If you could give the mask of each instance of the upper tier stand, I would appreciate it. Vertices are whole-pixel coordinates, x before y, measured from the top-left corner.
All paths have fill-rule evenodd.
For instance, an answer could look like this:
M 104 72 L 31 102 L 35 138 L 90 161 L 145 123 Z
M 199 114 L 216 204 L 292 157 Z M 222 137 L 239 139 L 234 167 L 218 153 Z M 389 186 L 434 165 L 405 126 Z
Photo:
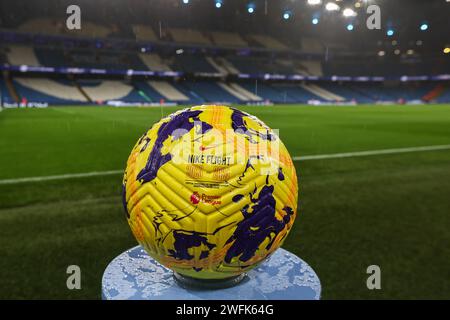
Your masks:
M 173 276 L 173 272 L 160 264 L 150 257 L 141 246 L 137 246 L 123 253 L 114 259 L 105 270 L 102 281 L 102 297 L 106 300 L 281 300 L 319 300 L 321 293 L 321 285 L 318 276 L 308 264 L 293 254 L 283 249 L 279 249 L 267 260 L 255 269 L 248 272 L 244 280 L 234 287 L 222 289 L 186 289 L 178 285 Z

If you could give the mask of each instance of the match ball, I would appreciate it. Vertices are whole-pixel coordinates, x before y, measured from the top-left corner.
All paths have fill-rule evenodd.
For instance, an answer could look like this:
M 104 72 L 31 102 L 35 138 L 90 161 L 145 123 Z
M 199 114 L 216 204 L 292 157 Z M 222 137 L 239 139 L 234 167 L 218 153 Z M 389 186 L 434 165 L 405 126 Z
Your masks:
M 289 153 L 277 134 L 256 117 L 236 109 L 223 106 L 197 106 L 176 112 L 158 122 L 138 140 L 129 157 L 123 180 L 123 202 L 129 225 L 136 239 L 155 260 L 181 275 L 198 279 L 223 279 L 237 276 L 257 266 L 282 245 L 294 222 L 297 212 L 298 188 L 296 171 Z

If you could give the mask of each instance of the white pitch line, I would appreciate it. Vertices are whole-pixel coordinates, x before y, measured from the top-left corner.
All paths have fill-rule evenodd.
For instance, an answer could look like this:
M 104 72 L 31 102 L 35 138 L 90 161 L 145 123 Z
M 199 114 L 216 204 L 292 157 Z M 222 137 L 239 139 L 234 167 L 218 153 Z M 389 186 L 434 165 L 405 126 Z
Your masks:
M 434 146 L 428 146 L 390 149 L 375 150 L 330 154 L 301 156 L 299 157 L 293 157 L 293 161 L 302 161 L 317 160 L 334 159 L 355 157 L 372 156 L 376 155 L 393 154 L 433 151 L 446 150 L 450 150 L 450 145 L 438 145 Z M 115 175 L 122 174 L 124 170 L 114 170 L 110 171 L 106 171 L 70 174 L 36 177 L 29 177 L 14 179 L 0 180 L 0 185 L 7 185 L 32 182 L 37 182 L 68 179 L 101 176 Z
M 35 177 L 29 177 L 14 179 L 0 180 L 0 185 L 6 185 L 23 183 L 34 182 L 51 181 L 56 180 L 60 180 L 76 178 L 80 178 L 100 176 L 104 176 L 120 174 L 124 172 L 123 170 L 112 170 L 114 171 L 109 171 L 91 172 L 85 173 L 69 174 L 49 176 Z
M 416 152 L 436 151 L 441 150 L 450 150 L 450 145 L 438 145 L 434 146 L 413 147 L 405 148 L 387 149 L 377 150 L 361 151 L 357 152 L 341 153 L 332 154 L 314 155 L 303 156 L 297 157 L 293 157 L 293 161 L 306 161 L 311 160 L 334 159 L 343 158 L 358 157 L 378 155 L 407 153 Z

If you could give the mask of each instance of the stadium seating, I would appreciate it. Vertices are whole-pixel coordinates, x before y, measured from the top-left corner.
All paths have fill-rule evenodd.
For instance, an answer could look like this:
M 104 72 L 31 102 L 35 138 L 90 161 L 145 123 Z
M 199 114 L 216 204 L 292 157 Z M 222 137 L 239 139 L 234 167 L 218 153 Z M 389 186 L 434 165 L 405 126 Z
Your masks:
M 69 64 L 62 49 L 57 49 L 41 47 L 38 47 L 34 49 L 35 55 L 39 63 L 39 65 L 53 67 L 60 67 L 69 66 Z
M 6 84 L 4 80 L 0 78 L 0 102 L 10 104 L 15 103 L 14 99 L 11 96 L 7 88 Z
M 17 77 L 17 71 L 12 70 L 13 90 L 8 79 L 9 89 L 30 101 L 45 102 L 52 104 L 85 103 L 91 100 L 102 102 L 114 100 L 143 103 L 166 101 L 182 104 L 219 102 L 230 103 L 252 103 L 266 101 L 277 103 L 306 103 L 311 101 L 368 103 L 405 101 L 446 102 L 450 100 L 448 85 L 436 90 L 436 83 L 428 82 L 415 83 L 399 81 L 401 75 L 441 74 L 445 69 L 427 62 L 416 63 L 408 60 L 398 63 L 391 58 L 375 56 L 371 59 L 348 59 L 331 55 L 329 59 L 322 61 L 324 47 L 320 40 L 312 37 L 301 37 L 298 42 L 301 52 L 278 52 L 291 49 L 279 39 L 267 34 L 241 34 L 224 31 L 206 31 L 178 28 L 163 28 L 161 39 L 150 25 L 137 24 L 130 27 L 117 23 L 107 27 L 86 20 L 82 31 L 68 34 L 62 23 L 52 19 L 32 19 L 19 26 L 18 30 L 29 33 L 64 35 L 63 42 L 51 46 L 38 35 L 39 40 L 30 41 L 30 45 L 8 43 L 0 45 L 0 62 L 9 68 L 8 64 L 14 66 L 76 67 L 108 70 L 115 74 L 127 75 L 127 79 L 113 80 L 107 76 L 100 80 L 78 80 L 74 82 L 50 79 L 45 74 L 41 78 Z M 344 76 L 386 76 L 389 80 L 397 76 L 397 81 L 373 82 L 335 82 L 326 80 L 335 75 Z M 136 72 L 130 80 L 127 73 L 130 69 L 142 71 L 166 72 L 175 71 L 178 78 L 162 79 L 158 73 L 153 79 L 140 78 Z M 275 75 L 296 75 L 328 77 L 314 83 L 310 78 L 304 82 L 275 82 L 266 79 L 281 79 Z M 116 48 L 108 37 L 128 38 L 151 43 L 144 48 L 133 40 L 126 46 Z M 6 84 L 3 79 L 1 89 L 3 101 L 12 101 Z M 346 50 L 346 43 L 332 45 L 332 50 Z M 90 38 L 104 38 L 104 45 L 97 47 L 97 40 Z M 68 36 L 83 37 L 72 43 Z M 203 78 L 217 76 L 208 81 Z M 265 49 L 254 49 L 255 45 Z M 181 45 L 174 45 L 172 40 Z
M 133 25 L 132 27 L 135 37 L 137 41 L 149 41 L 151 42 L 159 40 L 154 31 L 150 26 L 142 25 Z
M 243 82 L 239 84 L 247 90 L 251 92 L 265 100 L 270 101 L 274 103 L 292 103 L 296 102 L 296 99 L 290 96 L 287 91 L 279 90 L 269 85 L 263 83 L 259 83 L 255 82 L 251 83 L 246 82 L 246 83 Z
M 347 85 L 340 85 L 333 83 L 321 83 L 320 86 L 325 89 L 338 95 L 347 101 L 354 101 L 358 103 L 372 103 L 375 101 L 368 95 L 363 93 L 356 90 L 352 90 L 352 87 Z
M 450 87 L 448 86 L 446 86 L 444 90 L 440 95 L 435 101 L 435 102 L 442 103 L 450 103 Z
M 236 69 L 241 73 L 255 75 L 267 73 L 271 73 L 271 69 L 269 64 L 265 63 L 260 59 L 254 59 L 246 57 L 227 57 L 226 60 Z
M 214 60 L 216 64 L 221 66 L 226 72 L 226 73 L 235 75 L 240 73 L 240 71 L 230 62 L 226 59 L 222 57 L 215 57 Z
M 144 63 L 147 68 L 152 71 L 171 71 L 171 68 L 163 61 L 159 55 L 154 53 L 149 53 L 151 54 L 140 54 L 139 56 L 140 60 Z
M 22 46 L 14 45 L 7 48 L 6 56 L 8 61 L 11 65 L 14 65 L 21 66 L 19 65 L 37 66 L 41 65 L 32 47 L 28 46 Z
M 238 34 L 229 32 L 225 32 L 213 31 L 215 32 L 211 32 L 211 35 L 213 40 L 215 44 L 219 46 L 230 47 L 247 47 L 249 46 L 247 42 Z
M 93 101 L 98 102 L 102 102 L 116 100 L 131 100 L 132 97 L 135 97 L 134 87 L 125 83 L 121 81 L 115 80 L 106 80 L 102 81 L 96 80 L 82 80 L 78 82 L 79 84 L 84 91 Z M 128 96 L 131 94 L 131 97 Z
M 297 84 L 279 84 L 277 85 L 273 85 L 273 87 L 283 94 L 290 97 L 290 98 L 296 102 L 301 103 L 307 103 L 312 100 L 326 101 L 321 97 L 316 95 L 315 95 L 311 92 L 307 90 L 306 90 L 299 85 Z
M 260 35 L 254 35 L 248 36 L 251 38 L 259 44 L 266 48 L 270 49 L 281 50 L 285 50 L 289 48 L 284 44 L 278 40 L 268 35 L 258 34 Z
M 318 39 L 314 38 L 307 37 L 303 37 L 301 40 L 301 46 L 302 52 L 309 54 L 316 54 L 320 55 L 324 53 L 324 48 L 322 44 Z
M 178 28 L 173 28 L 169 30 L 169 31 L 174 41 L 180 43 L 196 44 L 207 45 L 212 45 L 212 42 L 199 31 L 197 30 Z
M 243 102 L 257 102 L 262 101 L 262 98 L 258 96 L 247 90 L 238 84 L 236 83 L 231 83 L 219 82 L 218 85 L 226 91 L 233 95 L 234 96 L 238 99 Z
M 75 48 L 71 49 L 63 49 L 59 47 L 36 46 L 33 50 L 32 46 L 12 45 L 2 49 L 2 55 L 11 65 L 18 66 L 23 65 L 57 67 L 82 67 L 119 70 L 126 70 L 130 69 L 146 71 L 177 71 L 191 73 L 219 73 L 224 75 L 241 73 L 253 75 L 274 74 L 283 74 L 287 75 L 298 74 L 308 76 L 385 76 L 386 65 L 390 72 L 390 76 L 417 75 L 427 75 L 427 66 L 413 67 L 407 64 L 386 63 L 382 64 L 378 61 L 368 61 L 364 64 L 347 61 L 328 61 L 323 63 L 319 60 L 309 59 L 286 58 L 262 56 L 233 55 L 211 56 L 197 53 L 169 54 L 165 52 L 159 53 L 155 52 L 143 53 L 106 49 L 100 50 Z
M 206 81 L 198 81 L 194 82 L 188 81 L 181 84 L 183 86 L 190 92 L 195 92 L 196 96 L 200 98 L 205 102 L 210 103 L 239 103 L 242 101 L 221 87 L 218 83 L 214 82 Z
M 84 37 L 99 38 L 103 38 L 108 36 L 111 32 L 111 30 L 107 27 L 98 25 L 94 23 L 83 21 L 83 26 L 80 30 L 76 30 L 74 33 L 79 36 Z
M 104 52 L 96 54 L 92 52 L 75 51 L 70 54 L 71 62 L 72 66 L 88 67 L 92 68 L 109 69 L 113 70 L 122 69 L 148 70 L 147 66 L 144 63 L 136 54 L 124 54 L 113 52 Z
M 111 29 L 105 26 L 98 25 L 98 24 L 87 21 L 83 21 L 83 27 L 79 30 L 70 30 L 70 34 L 65 24 L 64 21 L 52 19 L 44 18 L 40 18 L 27 21 L 20 26 L 19 26 L 18 30 L 22 32 L 30 33 L 35 34 L 58 35 L 69 34 L 72 36 L 84 37 L 97 38 L 105 38 L 111 33 Z
M 418 101 L 422 99 L 433 87 L 433 85 L 428 83 L 423 83 L 417 86 L 411 86 L 406 84 L 402 85 L 392 84 L 389 87 L 381 83 L 376 84 L 372 83 L 367 83 L 365 84 L 352 84 L 350 87 L 352 91 L 361 93 L 363 95 L 370 98 L 373 102 L 384 101 L 397 101 L 401 100 L 412 101 Z
M 168 101 L 184 103 L 182 102 L 189 102 L 190 98 L 170 83 L 166 81 L 149 81 L 145 84 L 147 85 L 146 93 L 150 88 L 154 92 L 159 95 L 159 99 L 163 99 Z
M 206 58 L 202 56 L 182 54 L 178 55 L 174 58 L 174 61 L 171 66 L 173 70 L 181 71 L 189 73 L 220 73 L 220 70 L 218 70 L 206 60 Z
M 46 18 L 39 18 L 37 19 L 32 19 L 27 21 L 18 27 L 18 30 L 22 32 L 34 34 L 43 34 L 54 35 L 63 34 L 65 27 L 63 23 L 59 23 L 54 20 Z
M 14 81 L 14 85 L 20 98 L 25 99 L 29 102 L 34 102 L 54 104 L 82 104 L 87 102 L 86 99 L 74 85 L 66 82 L 60 82 L 53 80 L 41 78 L 16 78 Z
M 312 60 L 302 60 L 300 61 L 299 61 L 296 69 L 297 73 L 304 75 L 315 76 L 323 76 L 323 74 L 322 65 L 320 61 Z

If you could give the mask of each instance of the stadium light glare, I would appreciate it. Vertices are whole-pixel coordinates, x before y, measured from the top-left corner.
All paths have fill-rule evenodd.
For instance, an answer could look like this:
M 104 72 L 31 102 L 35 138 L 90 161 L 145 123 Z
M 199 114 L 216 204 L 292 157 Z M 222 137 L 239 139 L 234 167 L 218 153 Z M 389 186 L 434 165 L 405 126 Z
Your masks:
M 429 28 L 428 24 L 424 23 L 420 26 L 420 30 L 423 31 L 429 30 L 427 29 Z
M 326 10 L 329 11 L 336 11 L 340 10 L 340 6 L 333 2 L 328 2 L 325 7 Z
M 189 4 L 189 0 L 182 0 L 183 4 Z
M 253 14 L 255 11 L 255 5 L 253 3 L 249 3 L 251 4 L 248 4 L 247 9 L 247 11 L 249 14 Z
M 216 8 L 220 9 L 222 6 L 222 2 L 220 1 L 216 1 L 215 5 L 216 7 Z
M 322 3 L 322 1 L 320 0 L 309 0 L 306 2 L 310 5 L 318 5 Z
M 312 24 L 315 25 L 317 25 L 319 23 L 319 19 L 317 18 L 313 18 L 312 20 Z
M 414 54 L 414 50 L 410 49 L 408 50 L 407 51 L 408 56 L 409 55 L 413 55 Z
M 394 49 L 394 54 L 397 55 L 399 55 L 401 53 L 400 49 L 396 49 L 395 51 Z
M 343 10 L 343 16 L 346 17 L 355 17 L 357 14 L 354 10 L 350 8 L 347 8 Z
M 353 24 L 348 24 L 347 27 L 348 32 L 349 31 L 353 31 L 354 29 L 354 28 Z
M 283 14 L 283 19 L 285 20 L 289 20 L 291 17 L 291 12 L 289 11 L 285 11 Z
M 388 31 L 387 29 L 386 35 L 390 37 L 394 35 L 394 33 L 395 33 L 393 29 L 389 29 Z
M 383 57 L 381 56 L 385 56 L 386 52 L 382 50 L 378 52 L 378 56 Z
M 450 47 L 445 47 L 443 51 L 445 55 L 446 54 L 450 54 Z

